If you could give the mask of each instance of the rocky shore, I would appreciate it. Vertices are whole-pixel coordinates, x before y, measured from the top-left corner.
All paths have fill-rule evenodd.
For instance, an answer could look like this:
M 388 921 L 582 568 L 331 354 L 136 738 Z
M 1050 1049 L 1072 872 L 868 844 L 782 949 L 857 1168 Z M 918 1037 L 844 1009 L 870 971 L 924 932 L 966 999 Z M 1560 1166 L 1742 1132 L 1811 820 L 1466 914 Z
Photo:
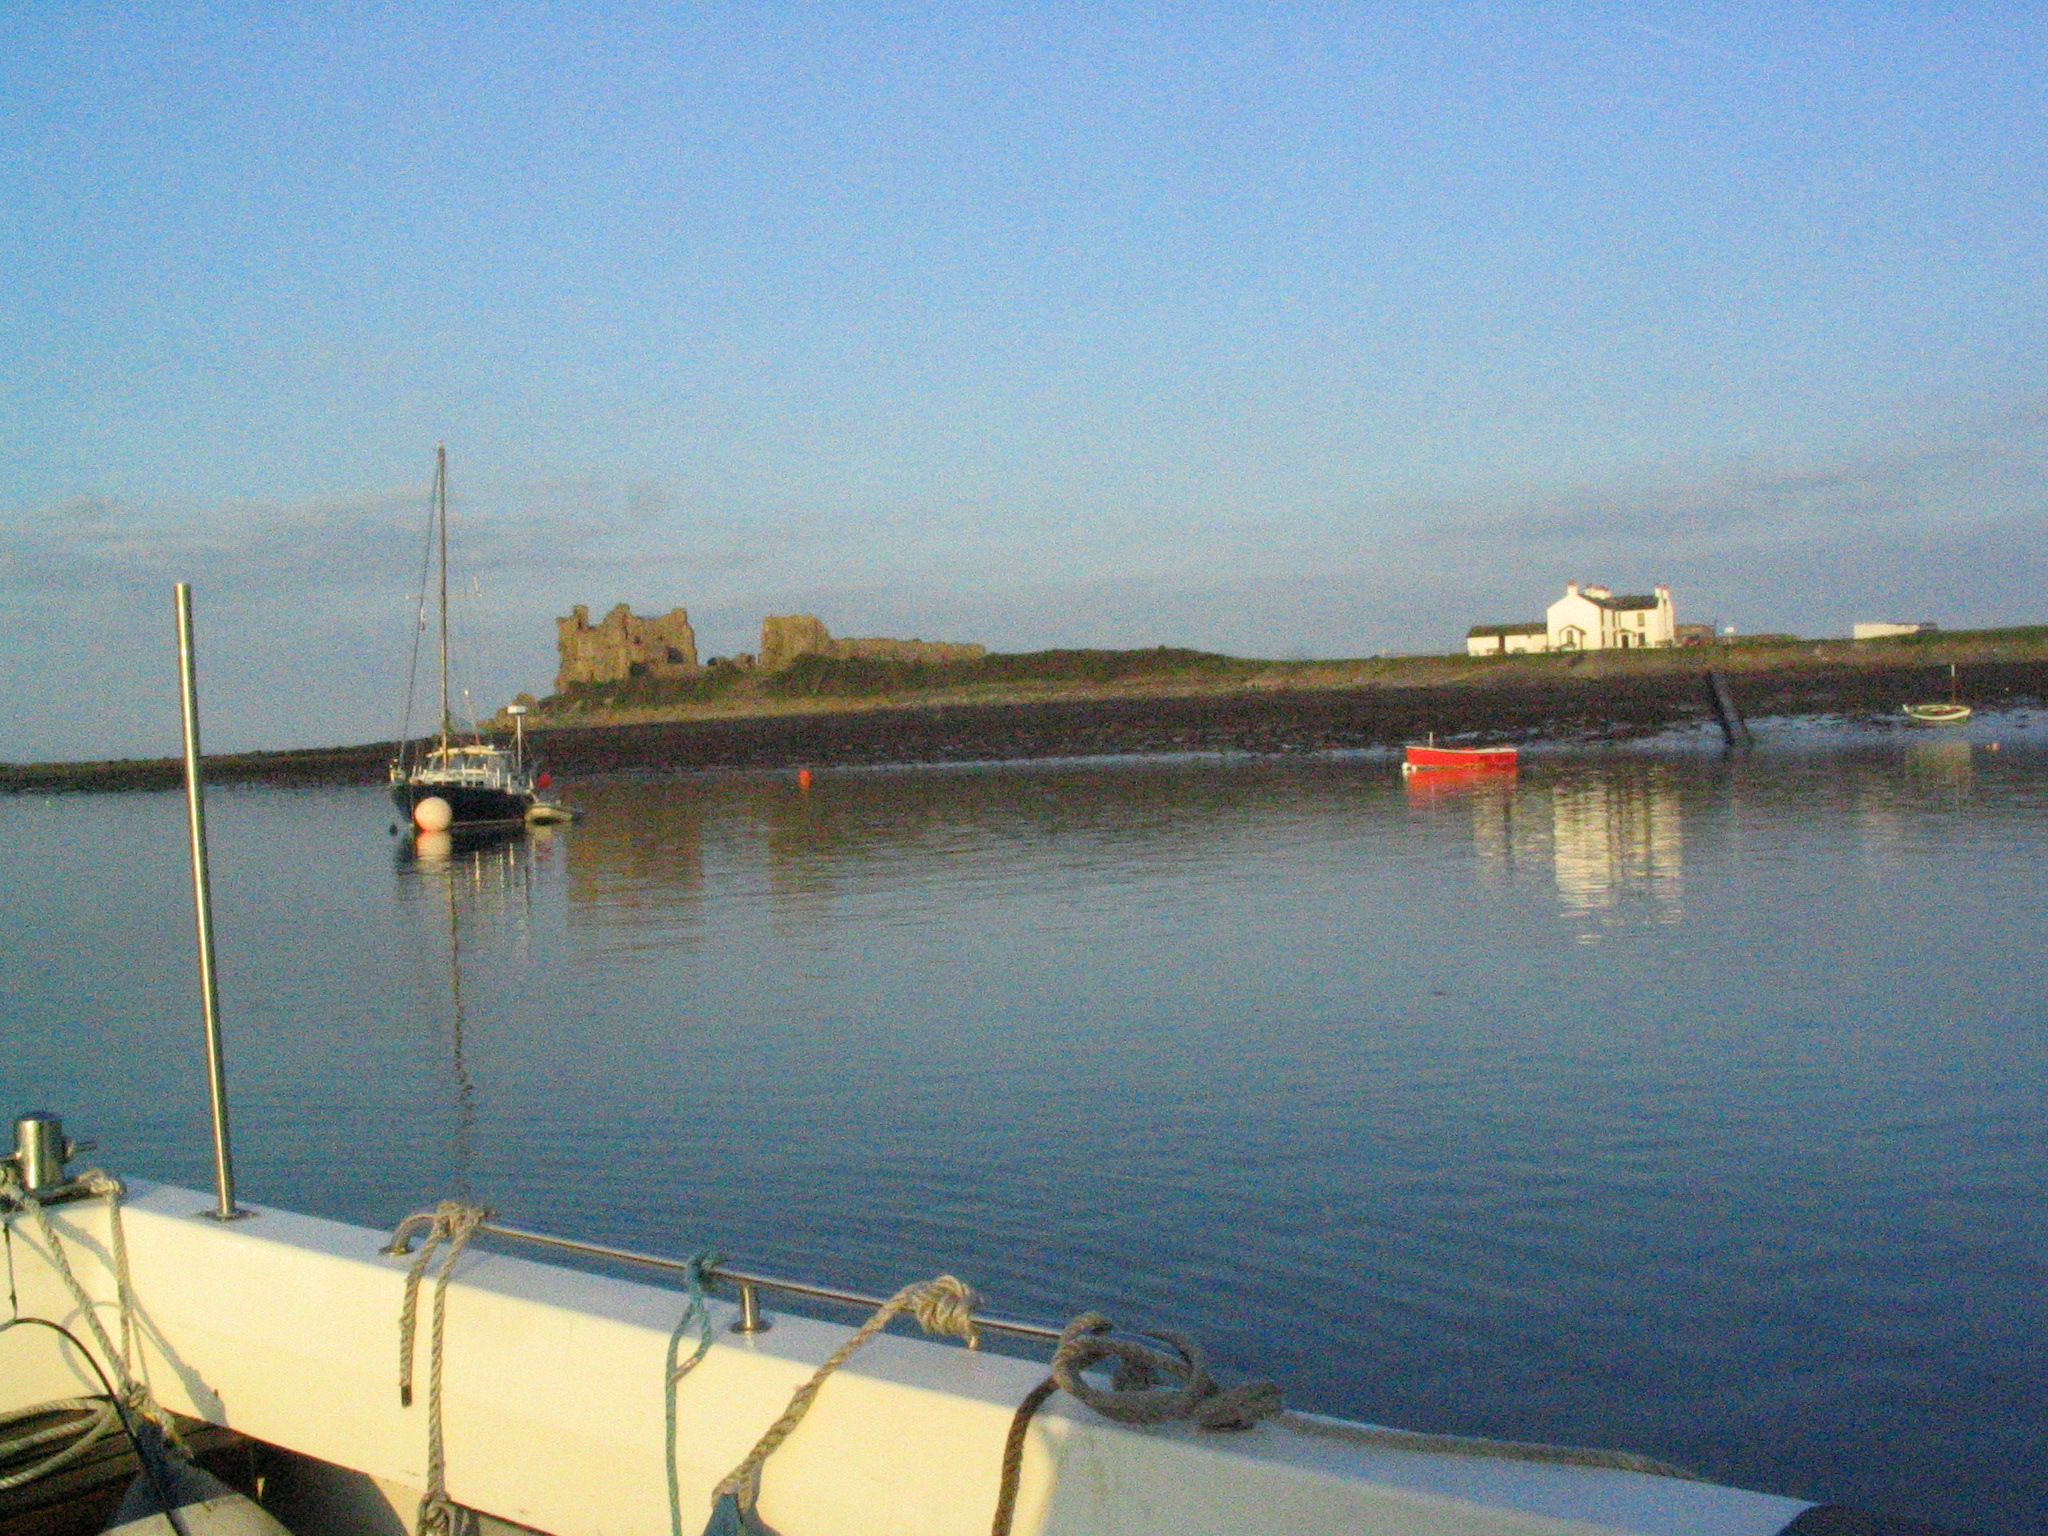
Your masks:
M 1348 686 L 1318 685 L 1312 673 L 1290 683 L 1197 690 L 1141 690 L 1052 698 L 901 703 L 810 703 L 807 707 L 634 723 L 561 726 L 534 732 L 531 747 L 564 780 L 593 775 L 995 761 L 1053 757 L 1194 752 L 1292 753 L 1395 746 L 1427 735 L 1488 742 L 1597 741 L 1636 737 L 1711 720 L 1703 661 L 1669 652 L 1633 658 L 1585 658 L 1580 666 L 1545 657 L 1541 666 L 1448 667 Z M 1808 652 L 1723 669 L 1741 709 L 1750 718 L 1823 715 L 1855 719 L 1895 718 L 1903 703 L 1947 696 L 1949 654 L 1903 647 L 1898 653 L 1869 659 Z M 208 758 L 208 782 L 307 785 L 381 783 L 392 752 L 389 743 Z M 180 784 L 180 764 L 168 760 L 0 766 L 0 791 L 168 790 Z M 1961 694 L 1982 710 L 2037 705 L 2048 698 L 2048 654 L 1959 659 Z

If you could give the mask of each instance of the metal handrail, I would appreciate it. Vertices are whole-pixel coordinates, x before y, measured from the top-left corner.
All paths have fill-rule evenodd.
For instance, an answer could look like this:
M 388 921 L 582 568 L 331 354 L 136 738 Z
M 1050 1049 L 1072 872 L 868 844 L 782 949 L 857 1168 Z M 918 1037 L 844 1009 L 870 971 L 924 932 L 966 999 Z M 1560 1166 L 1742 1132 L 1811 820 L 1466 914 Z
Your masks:
M 851 1306 L 879 1308 L 888 1298 L 854 1290 L 786 1279 L 722 1264 L 702 1267 L 698 1272 L 707 1280 L 732 1284 L 739 1290 L 740 1315 L 732 1331 L 750 1333 L 765 1331 L 770 1321 L 759 1311 L 758 1290 L 768 1290 Z M 514 1241 L 688 1276 L 696 1267 L 691 1262 L 485 1221 L 475 1230 Z M 976 1313 L 974 1323 L 990 1331 L 1057 1344 L 1063 1333 L 1059 1328 Z M 428 1230 L 436 1218 L 432 1211 L 411 1214 L 395 1228 L 389 1243 L 380 1251 L 393 1256 L 412 1252 L 413 1232 Z

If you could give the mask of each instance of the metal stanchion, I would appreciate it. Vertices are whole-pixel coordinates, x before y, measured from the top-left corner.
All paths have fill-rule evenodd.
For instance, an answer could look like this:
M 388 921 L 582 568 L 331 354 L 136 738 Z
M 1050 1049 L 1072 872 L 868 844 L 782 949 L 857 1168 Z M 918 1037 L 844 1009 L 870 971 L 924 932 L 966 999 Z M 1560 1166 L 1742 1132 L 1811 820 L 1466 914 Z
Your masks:
M 200 738 L 195 671 L 190 584 L 178 583 L 175 588 L 184 742 L 184 762 L 209 1091 L 212 1119 L 218 1209 L 202 1214 L 227 1222 L 253 1214 L 235 1204 L 224 1059 L 219 1016 L 201 770 Z

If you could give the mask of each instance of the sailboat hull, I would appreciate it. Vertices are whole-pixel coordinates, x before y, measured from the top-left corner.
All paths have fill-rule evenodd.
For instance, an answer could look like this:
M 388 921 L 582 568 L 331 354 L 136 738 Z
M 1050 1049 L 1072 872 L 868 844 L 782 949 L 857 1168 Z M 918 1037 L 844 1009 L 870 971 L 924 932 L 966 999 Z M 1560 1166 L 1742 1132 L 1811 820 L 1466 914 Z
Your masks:
M 532 795 L 484 786 L 407 782 L 392 785 L 393 801 L 409 825 L 413 823 L 415 807 L 423 800 L 434 796 L 443 800 L 451 807 L 451 827 L 467 827 L 523 824 L 528 807 L 533 803 Z

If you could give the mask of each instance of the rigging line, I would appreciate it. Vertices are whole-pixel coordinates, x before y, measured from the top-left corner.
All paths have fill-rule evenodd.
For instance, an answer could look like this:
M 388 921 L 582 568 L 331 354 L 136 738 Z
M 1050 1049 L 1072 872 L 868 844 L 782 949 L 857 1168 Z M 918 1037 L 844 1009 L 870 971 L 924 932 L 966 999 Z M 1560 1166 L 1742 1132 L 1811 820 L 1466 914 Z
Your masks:
M 430 514 L 423 548 L 419 589 L 404 712 L 398 734 L 400 760 L 404 760 L 410 743 L 410 732 L 416 693 L 418 663 L 426 619 L 426 606 L 434 543 L 434 521 L 431 510 L 430 494 Z
M 444 756 L 449 749 L 451 732 L 449 693 L 449 645 L 447 565 L 448 539 L 447 457 L 444 443 L 437 448 L 437 473 L 436 480 L 439 538 L 439 628 L 440 696 L 439 744 Z

